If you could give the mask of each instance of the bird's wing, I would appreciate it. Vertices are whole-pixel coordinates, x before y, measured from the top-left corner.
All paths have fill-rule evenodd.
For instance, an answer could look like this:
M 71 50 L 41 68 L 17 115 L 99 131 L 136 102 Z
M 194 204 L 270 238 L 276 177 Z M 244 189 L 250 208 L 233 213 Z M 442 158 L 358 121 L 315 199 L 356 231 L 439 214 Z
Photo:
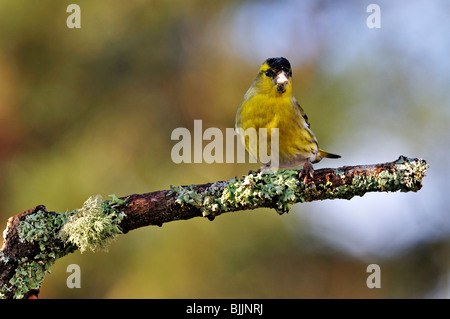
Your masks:
M 295 103 L 301 114 L 308 126 L 309 129 L 310 126 L 309 120 L 305 112 L 300 105 L 296 99 L 295 102 Z

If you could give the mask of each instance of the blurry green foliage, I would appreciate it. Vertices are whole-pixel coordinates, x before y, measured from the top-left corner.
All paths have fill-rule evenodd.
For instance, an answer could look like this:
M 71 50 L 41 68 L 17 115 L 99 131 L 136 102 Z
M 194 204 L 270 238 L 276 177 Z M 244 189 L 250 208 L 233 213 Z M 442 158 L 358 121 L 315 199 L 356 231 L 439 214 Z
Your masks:
M 175 165 L 170 159 L 170 132 L 177 127 L 192 128 L 194 119 L 202 119 L 204 127 L 233 128 L 235 112 L 261 61 L 248 64 L 240 58 L 223 35 L 228 32 L 222 21 L 243 2 L 166 0 L 144 1 L 77 1 L 81 8 L 81 29 L 69 29 L 65 26 L 67 1 L 1 1 L 0 9 L 0 225 L 5 226 L 7 218 L 42 203 L 51 211 L 71 211 L 91 195 L 114 193 L 118 196 L 168 189 L 170 185 L 185 185 L 225 180 L 259 167 L 254 165 L 206 164 Z M 365 286 L 367 261 L 325 248 L 313 237 L 302 232 L 309 225 L 294 215 L 300 212 L 281 216 L 265 210 L 256 213 L 242 212 L 220 216 L 213 222 L 202 219 L 171 223 L 161 228 L 148 227 L 122 235 L 112 244 L 108 253 L 71 254 L 57 261 L 43 283 L 41 298 L 247 298 L 418 297 L 426 295 L 445 271 L 445 262 L 437 261 L 449 248 L 436 243 L 393 260 L 381 260 L 383 290 L 370 290 Z M 367 98 L 361 91 L 361 74 L 366 75 L 370 67 L 354 71 L 347 76 L 328 76 L 314 61 L 294 68 L 294 91 L 307 112 L 321 144 L 326 145 L 341 140 L 341 145 L 353 147 L 352 140 L 369 120 L 384 118 L 382 113 L 364 111 L 357 107 Z M 65 268 L 72 263 L 80 264 L 82 274 L 81 289 L 67 289 Z M 409 120 L 424 116 L 416 106 Z M 306 204 L 298 209 L 306 214 L 311 206 Z M 435 113 L 427 112 L 430 118 L 436 118 Z M 269 23 L 265 14 L 263 23 Z

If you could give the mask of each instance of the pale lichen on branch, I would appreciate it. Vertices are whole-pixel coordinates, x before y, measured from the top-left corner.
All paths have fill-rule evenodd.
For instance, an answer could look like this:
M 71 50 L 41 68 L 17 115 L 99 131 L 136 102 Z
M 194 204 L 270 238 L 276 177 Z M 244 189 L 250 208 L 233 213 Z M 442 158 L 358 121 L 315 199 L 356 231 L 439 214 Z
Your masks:
M 114 206 L 125 202 L 112 195 L 113 199 L 104 201 L 99 194 L 88 199 L 81 208 L 70 212 L 60 213 L 48 212 L 44 206 L 38 206 L 35 212 L 27 215 L 18 223 L 17 232 L 19 243 L 29 243 L 34 249 L 29 249 L 28 256 L 5 256 L 3 249 L 0 255 L 0 264 L 5 265 L 14 262 L 15 270 L 8 282 L 0 287 L 0 297 L 10 296 L 18 299 L 23 298 L 30 290 L 38 290 L 46 274 L 57 259 L 77 250 L 83 252 L 88 249 L 94 251 L 101 249 L 106 250 L 109 244 L 121 231 L 118 225 L 126 215 L 115 210 Z
M 29 297 L 31 292 L 37 296 L 41 283 L 55 260 L 77 250 L 86 251 L 106 250 L 111 241 L 118 235 L 143 226 L 156 225 L 160 226 L 167 222 L 202 216 L 211 220 L 220 214 L 241 210 L 249 210 L 261 207 L 273 208 L 280 214 L 288 212 L 293 204 L 328 199 L 350 199 L 355 196 L 362 196 L 368 192 L 418 191 L 422 186 L 422 180 L 428 167 L 425 160 L 401 157 L 395 161 L 381 164 L 354 166 L 346 166 L 334 169 L 329 168 L 316 170 L 312 179 L 305 183 L 298 178 L 299 170 L 279 170 L 273 173 L 252 173 L 242 177 L 207 184 L 173 187 L 169 190 L 140 194 L 135 194 L 121 198 L 111 195 L 111 200 L 103 200 L 100 195 L 89 198 L 80 209 L 62 213 L 49 212 L 43 204 L 10 218 L 4 233 L 4 242 L 0 254 L 0 297 L 9 298 L 20 298 Z
M 122 233 L 119 227 L 120 222 L 126 215 L 122 212 L 116 212 L 111 207 L 115 204 L 124 202 L 114 197 L 117 202 L 109 201 L 104 201 L 100 195 L 89 198 L 84 204 L 82 208 L 70 215 L 58 234 L 58 237 L 66 243 L 75 245 L 79 248 L 81 252 L 88 250 L 95 252 L 97 250 L 106 250 L 110 243 L 118 234 Z
M 299 171 L 290 169 L 280 170 L 273 173 L 252 173 L 239 180 L 235 178 L 225 182 L 218 182 L 199 188 L 194 185 L 179 187 L 172 187 L 171 191 L 175 193 L 177 203 L 181 205 L 192 205 L 201 210 L 202 215 L 210 218 L 229 211 L 267 207 L 273 208 L 280 214 L 288 212 L 294 203 L 300 203 L 318 200 L 333 199 L 350 199 L 355 196 L 363 196 L 366 192 L 401 191 L 417 191 L 421 186 L 421 182 L 428 167 L 424 160 L 401 157 L 390 165 L 374 167 L 373 165 L 353 167 L 343 167 L 336 169 L 326 169 L 318 170 L 312 183 L 303 183 L 298 178 Z

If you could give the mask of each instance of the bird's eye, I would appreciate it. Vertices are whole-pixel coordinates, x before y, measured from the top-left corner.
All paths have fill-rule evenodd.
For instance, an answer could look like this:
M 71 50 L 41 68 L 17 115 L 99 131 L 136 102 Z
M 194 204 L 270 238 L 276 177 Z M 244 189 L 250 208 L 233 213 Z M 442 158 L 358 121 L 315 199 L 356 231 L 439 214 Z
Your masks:
M 270 70 L 266 70 L 265 73 L 266 76 L 271 77 L 275 74 L 274 73 L 273 71 L 269 69 Z

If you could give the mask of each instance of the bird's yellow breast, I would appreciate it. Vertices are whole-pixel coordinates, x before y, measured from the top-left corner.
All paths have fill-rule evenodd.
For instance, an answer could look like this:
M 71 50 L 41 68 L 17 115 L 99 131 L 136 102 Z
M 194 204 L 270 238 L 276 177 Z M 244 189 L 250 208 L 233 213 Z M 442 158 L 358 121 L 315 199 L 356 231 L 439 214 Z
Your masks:
M 317 143 L 313 134 L 309 129 L 307 124 L 300 112 L 292 95 L 284 94 L 257 94 L 252 96 L 248 96 L 242 103 L 238 112 L 237 127 L 246 130 L 249 128 L 254 128 L 258 130 L 262 128 L 267 128 L 267 150 L 271 150 L 271 128 L 278 128 L 279 137 L 279 151 L 280 167 L 292 165 L 295 162 L 300 162 L 306 158 L 315 156 L 317 153 Z M 249 152 L 258 159 L 256 152 L 257 146 L 249 145 L 249 141 L 242 141 Z M 265 142 L 258 139 L 258 143 Z

